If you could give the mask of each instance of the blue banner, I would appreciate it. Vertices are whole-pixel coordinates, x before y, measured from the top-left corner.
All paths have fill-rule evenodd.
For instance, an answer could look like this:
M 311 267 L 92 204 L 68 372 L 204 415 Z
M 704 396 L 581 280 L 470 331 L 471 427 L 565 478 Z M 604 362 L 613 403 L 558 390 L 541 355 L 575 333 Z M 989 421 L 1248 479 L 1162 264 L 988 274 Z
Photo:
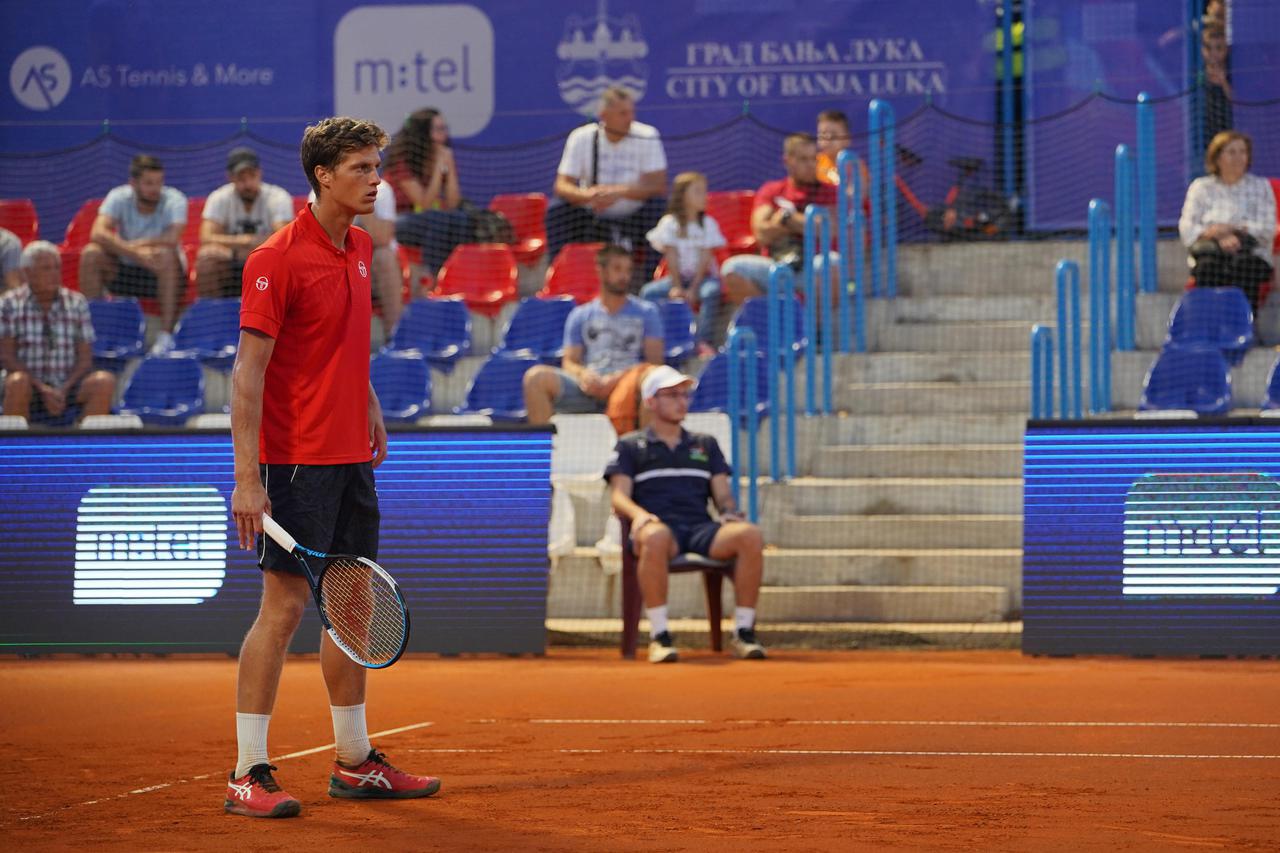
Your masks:
M 790 129 L 812 129 L 817 109 L 843 107 L 862 128 L 869 99 L 888 98 L 902 117 L 927 100 L 952 112 L 985 122 L 993 116 L 994 67 L 981 45 L 993 26 L 992 0 L 902 0 L 891 4 L 862 0 L 652 0 L 562 0 L 534 5 L 520 0 L 492 0 L 471 4 L 405 4 L 346 0 L 205 3 L 192 0 L 3 0 L 6 20 L 21 22 L 0 35 L 0 61 L 9 71 L 9 85 L 0 101 L 4 152 L 44 151 L 78 144 L 101 132 L 103 122 L 135 139 L 174 145 L 217 139 L 240 127 L 241 118 L 260 135 L 295 143 L 304 123 L 335 112 L 371 118 L 394 130 L 406 114 L 427 104 L 444 110 L 456 138 L 479 144 L 509 144 L 566 132 L 589 114 L 605 86 L 621 84 L 636 92 L 640 117 L 669 135 L 705 129 L 748 110 L 762 121 Z

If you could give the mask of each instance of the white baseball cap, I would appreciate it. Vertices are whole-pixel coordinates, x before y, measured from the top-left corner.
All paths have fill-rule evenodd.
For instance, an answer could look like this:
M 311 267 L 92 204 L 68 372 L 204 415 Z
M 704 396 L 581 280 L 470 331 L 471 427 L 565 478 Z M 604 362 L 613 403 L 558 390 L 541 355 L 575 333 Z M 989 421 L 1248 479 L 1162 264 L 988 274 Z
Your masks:
M 641 390 L 643 399 L 651 399 L 660 390 L 677 387 L 686 384 L 690 385 L 691 389 L 697 385 L 697 379 L 686 375 L 667 365 L 661 365 L 650 370 L 642 381 Z

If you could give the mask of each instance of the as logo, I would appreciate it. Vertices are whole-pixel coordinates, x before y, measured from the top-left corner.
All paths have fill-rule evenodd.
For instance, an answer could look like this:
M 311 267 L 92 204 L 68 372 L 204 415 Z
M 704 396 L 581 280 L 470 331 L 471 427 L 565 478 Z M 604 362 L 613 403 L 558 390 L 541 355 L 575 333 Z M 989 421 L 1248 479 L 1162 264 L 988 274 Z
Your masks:
M 66 97 L 71 87 L 71 70 L 65 58 L 57 49 L 46 46 L 34 46 L 22 52 L 13 63 L 10 72 L 10 86 L 15 99 L 29 110 L 46 111 L 58 106 Z
M 365 263 L 361 259 L 357 265 L 358 270 L 362 278 L 367 278 L 367 269 Z
M 269 279 L 265 276 L 261 276 L 256 279 L 255 285 L 257 290 L 264 291 L 268 289 L 269 283 Z

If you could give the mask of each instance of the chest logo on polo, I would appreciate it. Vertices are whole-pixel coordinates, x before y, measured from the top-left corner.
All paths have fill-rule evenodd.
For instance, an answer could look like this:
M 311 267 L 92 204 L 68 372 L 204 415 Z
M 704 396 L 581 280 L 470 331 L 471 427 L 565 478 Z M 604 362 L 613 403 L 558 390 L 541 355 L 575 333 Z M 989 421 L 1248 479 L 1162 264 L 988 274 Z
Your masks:
M 697 462 L 709 462 L 709 458 L 707 452 L 702 447 L 696 446 L 690 450 L 689 457 L 690 461 Z
M 265 276 L 261 276 L 256 279 L 255 285 L 257 290 L 262 291 L 267 291 L 269 284 L 269 279 Z
M 362 278 L 367 278 L 367 269 L 365 263 L 361 259 L 357 264 L 358 270 Z

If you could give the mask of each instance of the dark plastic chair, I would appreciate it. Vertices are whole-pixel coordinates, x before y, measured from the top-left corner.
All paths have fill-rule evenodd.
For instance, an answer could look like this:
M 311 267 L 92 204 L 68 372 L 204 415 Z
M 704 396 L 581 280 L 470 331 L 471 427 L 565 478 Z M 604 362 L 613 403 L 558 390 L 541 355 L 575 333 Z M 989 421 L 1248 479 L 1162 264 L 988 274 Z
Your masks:
M 734 576 L 735 565 L 734 561 L 716 561 L 691 552 L 675 556 L 668 564 L 668 573 L 702 572 L 706 597 L 711 650 L 718 652 L 722 650 L 722 592 L 723 580 Z M 634 659 L 636 655 L 638 628 L 643 602 L 638 580 L 636 556 L 631 546 L 630 533 L 630 520 L 620 517 L 622 544 L 622 619 L 621 656 L 625 659 Z
M 1167 343 L 1177 346 L 1206 345 L 1221 350 L 1231 365 L 1239 364 L 1253 342 L 1253 315 L 1248 298 L 1241 289 L 1233 287 L 1205 288 L 1197 287 L 1185 292 L 1171 315 Z
M 1139 408 L 1144 411 L 1177 410 L 1190 410 L 1202 415 L 1224 415 L 1230 410 L 1232 395 L 1230 369 L 1220 350 L 1207 346 L 1165 346 L 1146 376 Z
M 125 388 L 119 414 L 136 414 L 147 424 L 167 426 L 182 426 L 188 418 L 203 412 L 204 380 L 201 364 L 195 356 L 167 354 L 160 356 L 149 356 L 143 360 Z
M 379 400 L 385 420 L 404 423 L 414 422 L 420 417 L 429 413 L 431 406 L 431 378 L 427 361 L 419 352 L 385 352 L 373 357 L 370 366 L 370 379 Z
M 539 363 L 537 359 L 530 357 L 491 357 L 483 365 L 468 387 L 463 405 L 454 408 L 454 414 L 475 414 L 486 415 L 496 420 L 523 420 L 527 414 L 524 403 L 522 380 L 526 371 Z
M 676 368 L 696 350 L 695 331 L 695 320 L 692 310 L 684 300 L 662 300 L 657 303 L 661 313 L 663 327 L 665 362 Z
M 430 365 L 447 373 L 451 372 L 459 359 L 471 352 L 471 319 L 466 303 L 460 298 L 429 298 L 412 300 L 408 305 L 393 333 L 391 342 L 383 351 L 415 352 L 423 356 Z
M 1280 357 L 1273 365 L 1267 382 L 1267 386 L 1266 396 L 1262 405 L 1262 409 L 1268 411 L 1280 411 Z
M 563 331 L 568 315 L 575 306 L 573 299 L 566 296 L 547 299 L 528 297 L 522 300 L 504 332 L 501 345 L 493 349 L 493 354 L 505 357 L 535 357 L 545 362 L 558 364 L 563 353 Z
M 689 408 L 690 412 L 727 412 L 729 399 L 728 378 L 729 352 L 719 352 L 708 364 L 700 376 Z M 769 408 L 768 385 L 768 360 L 764 358 L 757 358 L 756 362 L 757 398 L 756 412 L 760 414 L 766 413 Z M 745 384 L 740 389 L 743 396 L 742 403 L 745 411 L 746 389 Z
M 756 335 L 760 352 L 770 352 L 768 337 L 768 300 L 763 297 L 752 297 L 745 300 L 740 309 L 731 322 L 730 331 L 739 327 L 750 328 Z M 792 303 L 794 322 L 791 338 L 793 348 L 798 352 L 807 347 L 807 337 L 804 331 L 804 308 L 798 300 L 790 297 Z M 778 307 L 783 312 L 779 322 L 785 317 L 786 303 Z
M 182 316 L 175 330 L 173 352 L 194 355 L 204 364 L 215 369 L 227 371 L 233 366 L 237 350 L 240 331 L 240 299 L 197 299 Z
M 95 336 L 93 351 L 96 366 L 116 372 L 120 371 L 128 360 L 142 356 L 145 346 L 145 319 L 139 303 L 134 299 L 116 299 L 112 300 L 93 300 L 88 303 Z

